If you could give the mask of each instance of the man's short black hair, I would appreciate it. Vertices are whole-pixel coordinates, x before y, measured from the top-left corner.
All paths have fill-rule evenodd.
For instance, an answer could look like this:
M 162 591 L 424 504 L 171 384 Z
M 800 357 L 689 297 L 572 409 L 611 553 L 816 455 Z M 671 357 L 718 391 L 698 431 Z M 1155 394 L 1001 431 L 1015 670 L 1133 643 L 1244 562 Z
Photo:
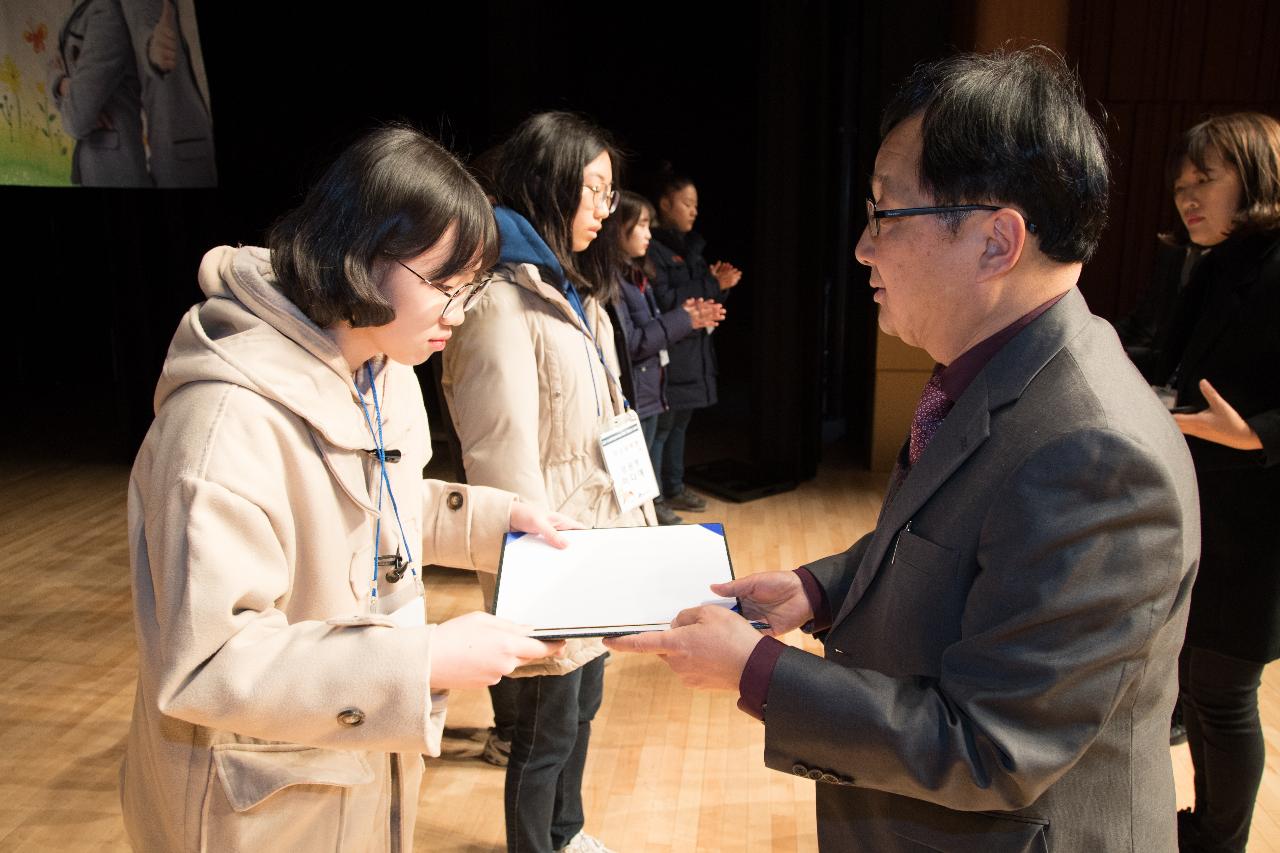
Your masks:
M 479 184 L 448 150 L 411 127 L 392 125 L 369 132 L 346 149 L 309 191 L 300 205 L 275 222 L 268 236 L 272 267 L 283 293 L 309 318 L 323 329 L 343 320 L 355 327 L 384 325 L 394 320 L 394 310 L 379 288 L 376 262 L 416 257 L 435 245 L 452 225 L 457 225 L 452 252 L 436 270 L 423 271 L 431 279 L 441 281 L 468 270 L 485 270 L 498 260 L 498 234 L 492 209 Z
M 1058 55 L 1045 48 L 958 55 L 916 67 L 885 110 L 881 126 L 882 138 L 905 119 L 922 115 L 921 189 L 932 195 L 935 204 L 994 203 L 1018 208 L 1035 227 L 1041 251 L 1051 259 L 1066 263 L 1086 261 L 1095 251 L 1107 221 L 1109 178 L 1107 147 L 1101 129 L 1085 108 L 1078 80 Z

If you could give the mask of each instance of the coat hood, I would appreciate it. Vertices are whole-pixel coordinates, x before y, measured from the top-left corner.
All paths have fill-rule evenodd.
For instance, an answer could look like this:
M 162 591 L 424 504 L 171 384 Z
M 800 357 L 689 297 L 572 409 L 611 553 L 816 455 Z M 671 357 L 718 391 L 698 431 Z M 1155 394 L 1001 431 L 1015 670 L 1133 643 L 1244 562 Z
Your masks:
M 557 286 L 563 288 L 566 278 L 562 267 L 552 250 L 527 219 L 510 208 L 499 206 L 494 210 L 500 236 L 500 262 L 514 264 L 529 263 L 554 274 L 548 278 Z
M 365 448 L 370 440 L 347 363 L 336 343 L 286 298 L 277 287 L 268 250 L 259 247 L 222 247 L 210 250 L 201 261 L 198 278 L 207 301 L 194 306 L 182 320 L 170 346 L 153 401 L 157 414 L 168 398 L 190 383 L 216 381 L 239 385 L 281 405 L 303 419 L 332 444 L 349 449 Z

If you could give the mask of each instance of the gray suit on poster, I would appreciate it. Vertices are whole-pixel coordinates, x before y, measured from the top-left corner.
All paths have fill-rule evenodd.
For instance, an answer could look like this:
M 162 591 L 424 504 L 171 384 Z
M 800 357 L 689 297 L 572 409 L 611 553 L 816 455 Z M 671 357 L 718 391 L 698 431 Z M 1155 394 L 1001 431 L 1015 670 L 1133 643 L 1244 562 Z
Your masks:
M 151 187 L 143 143 L 140 90 L 130 38 L 118 0 L 82 0 L 75 5 L 59 33 L 58 48 L 64 69 L 56 69 L 50 74 L 49 87 L 66 133 L 76 140 L 72 158 L 72 182 L 83 186 Z M 59 97 L 59 89 L 64 77 L 71 81 L 66 97 Z
M 818 830 L 822 850 L 877 853 L 1059 851 L 1167 853 L 1176 849 L 1168 722 L 1176 690 L 1176 668 L 1200 546 L 1195 478 L 1183 437 L 1127 358 L 1109 324 L 1091 315 L 1079 290 L 1072 290 L 1007 344 L 975 378 L 899 488 L 891 489 L 875 529 L 846 552 L 807 566 L 824 588 L 835 619 L 824 638 L 826 659 L 788 648 L 777 661 L 765 706 L 767 765 L 817 780 Z
M 135 52 L 137 72 L 142 84 L 142 103 L 147 119 L 151 174 L 158 187 L 211 187 L 217 184 L 216 165 L 210 114 L 195 76 L 189 44 L 179 20 L 177 66 L 164 74 L 151 64 L 148 52 L 151 36 L 161 16 L 164 0 L 121 0 Z M 182 17 L 185 11 L 175 7 L 175 15 Z M 184 14 L 195 14 L 187 8 Z

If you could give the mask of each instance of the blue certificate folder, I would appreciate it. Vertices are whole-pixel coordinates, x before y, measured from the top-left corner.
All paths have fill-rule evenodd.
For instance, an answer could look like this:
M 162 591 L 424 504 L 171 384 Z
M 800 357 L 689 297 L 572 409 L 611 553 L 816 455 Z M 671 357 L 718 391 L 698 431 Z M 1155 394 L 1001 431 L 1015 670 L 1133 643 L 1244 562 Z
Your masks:
M 557 550 L 540 537 L 518 533 L 507 533 L 498 572 L 493 611 L 497 616 L 534 628 L 529 635 L 542 639 L 610 636 L 667 629 L 671 620 L 683 609 L 711 603 L 733 609 L 737 600 L 713 595 L 708 585 L 733 580 L 734 574 L 722 523 L 562 531 L 570 546 Z

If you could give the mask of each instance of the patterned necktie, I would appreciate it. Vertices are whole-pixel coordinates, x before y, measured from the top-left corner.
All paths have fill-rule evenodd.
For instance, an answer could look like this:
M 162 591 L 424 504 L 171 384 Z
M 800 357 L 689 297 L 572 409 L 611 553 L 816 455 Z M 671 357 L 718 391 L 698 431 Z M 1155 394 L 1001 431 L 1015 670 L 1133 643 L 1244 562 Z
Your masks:
M 909 463 L 914 466 L 950 410 L 954 403 L 943 391 L 941 384 L 942 365 L 937 365 L 925 386 L 911 423 L 908 455 Z

